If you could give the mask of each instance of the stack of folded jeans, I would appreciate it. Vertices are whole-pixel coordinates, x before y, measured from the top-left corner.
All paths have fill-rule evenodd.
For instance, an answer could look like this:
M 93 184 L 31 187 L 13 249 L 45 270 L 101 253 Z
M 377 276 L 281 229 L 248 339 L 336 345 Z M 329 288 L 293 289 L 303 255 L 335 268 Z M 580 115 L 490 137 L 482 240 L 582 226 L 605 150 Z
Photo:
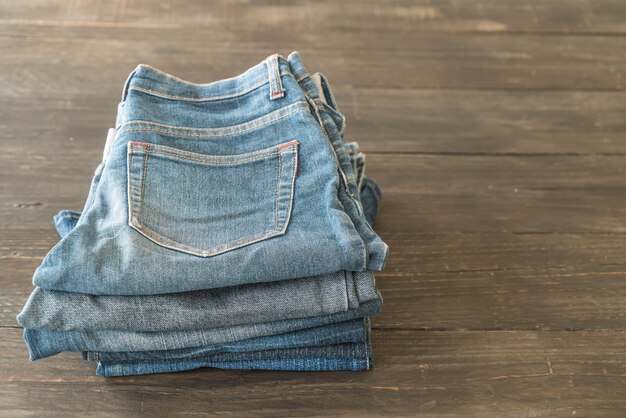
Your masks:
M 324 75 L 308 73 L 297 51 L 285 58 L 275 54 L 236 77 L 205 84 L 190 83 L 145 65 L 138 66 L 125 83 L 115 125 L 106 141 L 103 161 L 97 168 L 82 212 L 63 211 L 53 218 L 61 239 L 49 252 L 32 277 L 36 287 L 18 317 L 32 361 L 66 351 L 83 352 L 83 359 L 97 362 L 96 373 L 105 377 L 181 371 L 204 367 L 216 368 L 319 371 L 324 370 L 366 370 L 372 367 L 369 317 L 380 312 L 382 300 L 375 286 L 373 271 L 383 269 L 389 249 L 372 228 L 382 194 L 374 181 L 365 177 L 365 157 L 355 144 L 343 141 L 344 121 Z

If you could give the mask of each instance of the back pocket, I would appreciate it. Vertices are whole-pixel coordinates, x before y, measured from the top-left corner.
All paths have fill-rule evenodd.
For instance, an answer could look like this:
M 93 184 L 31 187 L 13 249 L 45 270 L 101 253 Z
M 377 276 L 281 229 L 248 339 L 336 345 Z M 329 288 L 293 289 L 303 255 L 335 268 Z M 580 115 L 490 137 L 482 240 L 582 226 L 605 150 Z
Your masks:
M 277 146 L 245 154 L 218 156 L 195 153 L 169 147 L 139 142 L 129 142 L 128 147 L 128 185 L 129 225 L 158 245 L 197 256 L 207 257 L 219 254 L 277 236 L 285 234 L 291 213 L 297 167 L 298 141 L 291 141 Z

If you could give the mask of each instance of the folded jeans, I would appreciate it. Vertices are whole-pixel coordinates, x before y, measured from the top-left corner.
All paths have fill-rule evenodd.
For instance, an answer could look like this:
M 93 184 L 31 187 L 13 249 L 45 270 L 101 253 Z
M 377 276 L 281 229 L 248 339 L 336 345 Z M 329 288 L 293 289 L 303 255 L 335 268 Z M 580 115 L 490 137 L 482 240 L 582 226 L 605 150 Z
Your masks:
M 286 59 L 275 55 L 235 78 L 203 85 L 186 82 L 142 64 L 128 77 L 111 142 L 105 146 L 105 158 L 96 170 L 83 212 L 61 211 L 54 220 L 62 239 L 48 254 L 32 278 L 37 287 L 19 317 L 32 360 L 65 351 L 83 351 L 86 359 L 98 361 L 97 374 L 108 376 L 163 372 L 205 367 L 298 370 L 365 370 L 372 364 L 368 316 L 378 313 L 382 302 L 371 271 L 383 268 L 389 248 L 371 229 L 382 195 L 376 182 L 365 177 L 365 157 L 356 144 L 343 142 L 344 119 L 323 74 L 309 75 L 296 52 Z M 262 94 L 269 85 L 270 100 Z
M 33 283 L 40 288 L 97 295 L 140 295 L 172 293 L 331 274 L 341 271 L 381 270 L 389 249 L 368 224 L 357 196 L 354 169 L 343 140 L 343 116 L 339 113 L 326 80 L 320 76 L 321 93 L 296 52 L 286 59 L 275 55 L 237 77 L 202 85 L 189 83 L 142 64 L 130 75 L 118 111 L 115 137 L 105 160 L 97 169 L 84 210 L 74 229 L 51 249 L 33 275 Z M 268 99 L 268 90 L 277 93 Z

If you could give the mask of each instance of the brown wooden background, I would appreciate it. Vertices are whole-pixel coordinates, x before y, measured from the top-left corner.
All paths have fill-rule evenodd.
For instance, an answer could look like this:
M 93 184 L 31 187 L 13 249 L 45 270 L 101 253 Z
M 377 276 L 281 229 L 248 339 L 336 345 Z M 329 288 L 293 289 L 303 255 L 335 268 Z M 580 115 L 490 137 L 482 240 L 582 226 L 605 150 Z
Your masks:
M 357 1 L 221 1 L 0 0 L 0 416 L 213 415 L 319 415 L 621 417 L 626 415 L 626 5 L 622 0 Z M 377 229 L 392 248 L 388 268 L 376 277 L 385 300 L 384 313 L 374 321 L 375 370 L 367 373 L 304 373 L 201 370 L 167 375 L 103 379 L 74 352 L 30 364 L 15 318 L 31 289 L 31 273 L 57 239 L 50 217 L 62 208 L 81 209 L 92 174 L 100 158 L 107 129 L 113 124 L 123 81 L 140 61 L 199 83 L 237 74 L 274 52 L 285 54 L 299 49 L 309 69 L 327 74 L 348 122 L 347 135 L 368 153 L 368 174 L 381 182 L 385 197 Z

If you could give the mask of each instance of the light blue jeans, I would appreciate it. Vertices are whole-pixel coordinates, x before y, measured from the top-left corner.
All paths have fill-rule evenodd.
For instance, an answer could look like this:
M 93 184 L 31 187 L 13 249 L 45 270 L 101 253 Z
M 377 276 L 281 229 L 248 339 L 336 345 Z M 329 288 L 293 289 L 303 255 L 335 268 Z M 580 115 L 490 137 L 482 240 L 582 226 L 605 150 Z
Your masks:
M 161 331 L 182 330 L 240 325 L 330 314 L 357 307 L 361 303 L 378 298 L 372 271 L 358 272 L 341 271 L 334 274 L 276 282 L 242 285 L 208 290 L 144 296 L 90 295 L 78 293 L 35 289 L 17 319 L 19 324 L 25 328 L 56 331 L 87 330 Z M 367 211 L 368 221 L 373 224 L 381 194 L 374 180 L 364 178 L 364 154 L 355 152 L 359 146 L 355 143 L 348 143 L 354 167 L 359 166 L 357 177 L 360 186 L 358 195 Z M 74 228 L 81 213 L 65 210 L 54 216 L 55 225 L 62 238 Z
M 172 293 L 333 274 L 343 270 L 359 272 L 383 269 L 389 249 L 366 221 L 358 196 L 354 170 L 343 140 L 344 119 L 337 109 L 326 80 L 321 75 L 320 90 L 304 66 L 298 53 L 291 53 L 287 59 L 275 54 L 236 77 L 207 84 L 189 83 L 145 65 L 138 66 L 127 81 L 119 107 L 114 138 L 103 163 L 97 169 L 85 208 L 73 229 L 51 249 L 33 275 L 34 284 L 43 289 L 98 295 L 142 295 Z
M 24 338 L 29 351 L 30 360 L 35 360 L 55 355 L 62 352 L 97 351 L 118 352 L 175 350 L 241 341 L 254 338 L 283 334 L 359 318 L 363 318 L 378 314 L 381 308 L 381 300 L 377 299 L 363 303 L 357 308 L 334 314 L 248 325 L 192 330 L 152 332 L 142 332 L 107 330 L 87 331 L 53 331 L 30 329 L 24 329 Z

